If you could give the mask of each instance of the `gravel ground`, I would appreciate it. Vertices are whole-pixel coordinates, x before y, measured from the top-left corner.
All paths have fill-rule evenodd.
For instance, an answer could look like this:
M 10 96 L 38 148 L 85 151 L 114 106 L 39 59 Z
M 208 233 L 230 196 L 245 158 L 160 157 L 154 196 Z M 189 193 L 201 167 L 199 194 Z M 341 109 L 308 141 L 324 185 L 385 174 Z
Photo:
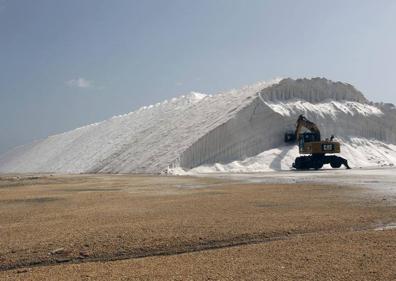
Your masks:
M 378 196 L 369 195 L 354 187 L 302 183 L 298 184 L 266 184 L 208 178 L 113 175 L 86 175 L 64 176 L 38 175 L 5 175 L 0 177 L 0 279 L 5 280 L 396 280 L 396 252 L 396 230 L 389 227 L 384 230 L 375 230 L 396 222 L 396 206 L 382 194 Z

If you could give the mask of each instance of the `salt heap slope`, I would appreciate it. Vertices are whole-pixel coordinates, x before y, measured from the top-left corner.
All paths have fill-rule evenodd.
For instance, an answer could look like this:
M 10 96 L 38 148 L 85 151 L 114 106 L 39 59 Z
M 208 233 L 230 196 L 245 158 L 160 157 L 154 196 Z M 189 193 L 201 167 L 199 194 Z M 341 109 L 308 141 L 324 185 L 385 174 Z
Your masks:
M 231 119 L 239 109 L 245 107 L 259 90 L 278 82 L 274 81 L 267 83 L 261 83 L 238 90 L 234 90 L 213 96 L 194 93 L 150 106 L 141 108 L 134 112 L 121 116 L 117 116 L 105 121 L 80 128 L 62 134 L 51 136 L 35 143 L 17 148 L 0 157 L 0 172 L 48 172 L 71 173 L 127 173 L 131 172 L 156 173 L 166 170 L 168 166 L 177 161 L 181 154 L 200 138 L 217 127 Z
M 187 170 L 200 166 L 246 160 L 259 155 L 265 156 L 267 162 L 273 159 L 288 159 L 285 149 L 293 152 L 292 148 L 282 148 L 285 129 L 293 129 L 298 114 L 304 114 L 318 124 L 324 137 L 333 134 L 351 145 L 353 157 L 366 157 L 352 145 L 352 141 L 376 141 L 378 149 L 386 154 L 392 147 L 380 147 L 384 144 L 396 144 L 396 111 L 393 105 L 371 103 L 351 85 L 319 78 L 313 79 L 287 79 L 258 83 L 252 86 L 211 96 L 194 93 L 151 106 L 142 108 L 134 112 L 54 136 L 23 147 L 19 147 L 0 157 L 0 172 L 48 172 L 71 173 L 127 173 L 131 172 L 156 173 L 167 171 L 174 171 L 180 168 Z M 273 165 L 273 169 L 283 169 L 282 165 Z

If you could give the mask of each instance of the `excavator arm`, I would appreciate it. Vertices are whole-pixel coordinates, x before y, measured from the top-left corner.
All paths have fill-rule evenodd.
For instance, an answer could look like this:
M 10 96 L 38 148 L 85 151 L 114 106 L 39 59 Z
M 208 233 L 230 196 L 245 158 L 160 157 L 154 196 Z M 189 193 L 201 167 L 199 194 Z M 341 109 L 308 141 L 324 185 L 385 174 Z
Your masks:
M 321 139 L 321 134 L 319 129 L 316 124 L 312 122 L 307 119 L 302 115 L 300 115 L 297 121 L 295 133 L 295 136 L 296 140 L 299 140 L 300 135 L 302 128 L 306 128 L 307 129 L 315 135 L 315 141 L 320 141 Z
M 285 142 L 288 143 L 299 141 L 302 129 L 305 128 L 309 130 L 314 136 L 314 140 L 316 141 L 320 141 L 321 139 L 321 134 L 319 129 L 316 124 L 310 121 L 302 115 L 300 115 L 297 121 L 296 126 L 294 133 L 290 132 L 286 133 L 285 136 Z

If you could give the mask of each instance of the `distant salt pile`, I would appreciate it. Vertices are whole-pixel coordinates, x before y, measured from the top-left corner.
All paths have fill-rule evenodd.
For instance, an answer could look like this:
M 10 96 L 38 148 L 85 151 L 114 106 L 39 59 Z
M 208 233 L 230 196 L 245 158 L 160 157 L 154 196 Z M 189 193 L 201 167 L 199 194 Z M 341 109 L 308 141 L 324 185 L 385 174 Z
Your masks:
M 346 151 L 361 165 L 382 165 L 377 158 L 379 152 L 388 157 L 385 164 L 392 164 L 394 145 L 396 141 L 396 108 L 392 105 L 371 103 L 351 85 L 319 78 L 312 79 L 289 79 L 261 82 L 251 86 L 211 96 L 199 93 L 193 93 L 140 109 L 125 115 L 114 117 L 108 120 L 61 134 L 52 136 L 32 144 L 16 148 L 0 157 L 0 172 L 47 172 L 70 173 L 158 173 L 166 171 L 187 170 L 202 166 L 225 165 L 229 163 L 241 163 L 245 160 L 254 162 L 255 157 L 262 156 L 249 170 L 287 169 L 290 163 L 284 159 L 293 158 L 283 148 L 283 135 L 286 129 L 292 129 L 298 114 L 304 114 L 318 124 L 322 131 L 323 136 L 335 135 L 346 143 Z M 376 157 L 363 155 L 359 141 L 375 147 Z M 272 166 L 264 163 L 271 163 L 276 159 Z

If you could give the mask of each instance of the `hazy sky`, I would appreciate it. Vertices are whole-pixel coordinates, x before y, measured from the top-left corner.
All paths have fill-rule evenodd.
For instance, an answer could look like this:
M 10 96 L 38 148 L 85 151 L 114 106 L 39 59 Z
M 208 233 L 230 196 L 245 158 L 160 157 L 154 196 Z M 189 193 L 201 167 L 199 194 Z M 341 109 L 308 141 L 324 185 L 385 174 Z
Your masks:
M 198 91 L 210 94 L 277 77 L 305 77 L 320 76 L 352 83 L 371 100 L 396 103 L 396 91 L 393 84 L 396 79 L 396 1 L 333 1 L 296 1 L 202 0 L 158 1 L 138 0 L 0 0 L 0 153 L 14 146 L 113 116 L 135 110 L 139 107 L 192 91 Z

